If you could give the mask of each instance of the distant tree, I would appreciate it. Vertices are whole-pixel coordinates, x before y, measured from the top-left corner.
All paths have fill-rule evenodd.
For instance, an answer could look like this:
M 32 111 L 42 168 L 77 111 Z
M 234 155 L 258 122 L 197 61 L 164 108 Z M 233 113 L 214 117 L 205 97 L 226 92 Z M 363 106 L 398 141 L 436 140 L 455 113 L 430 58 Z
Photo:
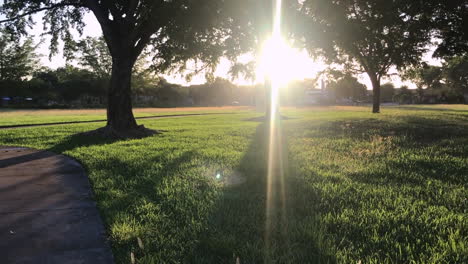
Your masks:
M 442 87 L 443 71 L 442 67 L 430 65 L 426 63 L 421 63 L 423 64 L 407 69 L 402 76 L 404 80 L 411 80 L 416 84 L 418 88 L 425 89 L 431 88 L 438 89 Z
M 68 65 L 54 70 L 43 68 L 37 71 L 33 74 L 31 79 L 27 82 L 27 86 L 34 96 L 44 99 L 58 101 L 56 102 L 69 103 L 86 95 L 97 98 L 103 102 L 106 95 L 108 80 L 104 79 L 94 72 L 87 69 L 75 67 L 75 66 Z
M 77 43 L 75 47 L 75 51 L 73 55 L 73 59 L 77 60 L 80 65 L 93 72 L 98 76 L 103 79 L 110 78 L 112 71 L 112 57 L 110 53 L 104 38 L 103 37 L 95 38 L 91 37 L 87 37 Z
M 421 87 L 417 87 L 416 92 L 417 97 L 415 98 L 417 103 L 422 103 L 424 98 L 424 91 Z
M 458 56 L 450 58 L 444 63 L 442 67 L 444 72 L 444 75 L 447 85 L 454 90 L 464 93 L 468 93 L 468 54 L 463 56 Z
M 303 20 L 296 30 L 297 40 L 304 40 L 304 45 L 311 53 L 323 56 L 331 63 L 343 64 L 348 71 L 355 73 L 367 73 L 372 83 L 373 91 L 373 112 L 377 114 L 380 110 L 380 87 L 381 79 L 387 75 L 390 68 L 395 67 L 399 69 L 418 63 L 421 57 L 427 50 L 427 45 L 431 40 L 431 17 L 423 15 L 421 10 L 427 10 L 424 1 L 390 0 L 364 0 L 342 1 L 318 0 L 305 0 L 301 9 Z
M 393 83 L 386 83 L 381 85 L 381 100 L 384 102 L 392 102 L 395 94 L 395 87 Z
M 103 96 L 105 93 L 105 87 L 99 87 L 96 76 L 94 73 L 86 69 L 77 68 L 72 66 L 68 66 L 59 68 L 55 71 L 59 81 L 58 86 L 59 93 L 65 101 L 72 101 L 78 99 L 80 96 L 85 95 Z
M 419 89 L 434 89 L 439 90 L 444 89 L 444 94 L 450 94 L 452 98 L 461 97 L 462 94 L 468 93 L 468 55 L 461 56 L 447 57 L 441 66 L 434 66 L 423 63 L 419 67 L 414 67 L 406 71 L 403 78 L 415 82 Z M 453 99 L 452 101 L 457 101 L 457 99 Z
M 349 74 L 346 74 L 337 80 L 330 83 L 327 88 L 330 89 L 337 99 L 341 99 L 345 98 L 349 99 L 358 100 L 363 99 L 366 94 L 367 89 L 365 85 L 359 82 L 356 78 Z
M 186 69 L 187 62 L 192 59 L 203 62 L 207 69 L 214 70 L 221 56 L 225 53 L 226 45 L 236 46 L 236 42 L 226 43 L 228 31 L 223 29 L 231 21 L 224 10 L 226 8 L 237 8 L 233 1 L 191 0 L 169 1 L 139 0 L 118 0 L 114 1 L 98 0 L 25 0 L 23 1 L 6 1 L 0 9 L 0 14 L 7 16 L 1 23 L 6 23 L 8 27 L 21 33 L 25 33 L 25 27 L 32 24 L 31 15 L 40 12 L 45 12 L 43 21 L 47 28 L 46 32 L 52 35 L 51 51 L 56 53 L 59 37 L 64 40 L 66 50 L 71 50 L 73 41 L 69 28 L 74 27 L 81 33 L 84 26 L 83 17 L 86 12 L 91 11 L 95 16 L 100 25 L 112 58 L 112 69 L 109 89 L 107 114 L 108 120 L 105 130 L 118 135 L 122 135 L 121 131 L 138 129 L 132 110 L 131 99 L 131 83 L 132 69 L 141 52 L 147 47 L 152 48 L 154 56 L 153 60 L 156 70 L 162 71 L 170 69 Z
M 28 38 L 24 40 L 19 39 L 18 36 L 13 35 L 4 28 L 0 28 L 0 81 L 10 80 L 11 81 L 18 81 L 22 80 L 28 76 L 31 76 L 35 69 L 39 68 L 39 57 L 36 52 L 36 46 L 32 39 Z
M 215 105 L 219 106 L 226 105 L 230 105 L 234 99 L 233 99 L 235 91 L 237 90 L 237 87 L 227 79 L 217 77 L 214 81 L 215 82 L 210 83 L 212 94 L 214 97 L 215 101 Z
M 198 85 L 193 85 L 189 87 L 190 95 L 193 99 L 197 105 L 208 106 L 215 106 L 230 105 L 234 100 L 234 95 L 237 91 L 238 87 L 226 79 L 217 77 L 214 81 L 208 82 L 204 84 Z
M 413 93 L 409 90 L 408 86 L 404 86 L 406 85 L 402 86 L 399 89 L 395 89 L 395 94 L 393 98 L 393 101 L 403 104 L 412 103 L 413 101 Z
M 30 88 L 35 93 L 33 93 L 35 97 L 39 97 L 56 100 L 59 100 L 60 96 L 58 88 L 59 86 L 59 80 L 55 70 L 43 67 L 35 72 L 32 76 L 31 80 L 29 80 L 28 84 Z
M 177 84 L 169 83 L 166 79 L 162 78 L 160 78 L 157 87 L 156 93 L 158 100 L 158 106 L 161 107 L 171 107 L 182 106 L 184 102 L 183 102 L 185 97 L 186 98 L 184 94 L 181 86 Z
M 34 71 L 33 78 L 39 79 L 50 84 L 52 86 L 53 86 L 57 85 L 58 81 L 58 77 L 55 71 L 51 69 L 45 67 L 35 72 Z

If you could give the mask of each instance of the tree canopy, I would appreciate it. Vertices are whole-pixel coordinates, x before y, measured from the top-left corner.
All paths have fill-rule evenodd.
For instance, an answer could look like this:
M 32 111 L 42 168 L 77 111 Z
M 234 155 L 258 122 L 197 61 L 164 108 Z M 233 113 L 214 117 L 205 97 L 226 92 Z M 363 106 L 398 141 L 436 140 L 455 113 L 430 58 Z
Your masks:
M 447 1 L 433 0 L 425 1 L 426 5 L 431 7 L 431 15 L 434 16 L 434 27 L 436 31 L 435 37 L 441 40 L 434 55 L 437 57 L 443 57 L 460 55 L 464 55 L 468 54 L 468 0 L 453 0 Z

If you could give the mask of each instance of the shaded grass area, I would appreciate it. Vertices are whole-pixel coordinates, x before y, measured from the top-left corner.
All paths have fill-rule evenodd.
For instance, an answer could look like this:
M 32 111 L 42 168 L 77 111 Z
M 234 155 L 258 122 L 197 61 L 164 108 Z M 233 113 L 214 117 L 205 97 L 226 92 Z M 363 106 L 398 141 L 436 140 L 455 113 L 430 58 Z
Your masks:
M 139 263 L 236 263 L 237 258 L 243 263 L 383 263 L 464 263 L 468 261 L 468 135 L 467 109 L 455 111 L 389 109 L 378 115 L 370 114 L 360 108 L 326 109 L 286 109 L 283 113 L 291 119 L 281 121 L 279 146 L 274 149 L 272 176 L 268 182 L 268 124 L 248 121 L 259 114 L 252 113 L 157 120 L 147 120 L 141 123 L 150 128 L 166 130 L 163 134 L 139 140 L 113 141 L 72 135 L 96 128 L 101 124 L 88 124 L 20 129 L 0 131 L 0 145 L 29 146 L 67 154 L 79 160 L 89 173 L 100 211 L 106 223 L 117 263 L 129 263 L 131 251 Z M 230 178 L 243 178 L 240 184 L 229 185 Z

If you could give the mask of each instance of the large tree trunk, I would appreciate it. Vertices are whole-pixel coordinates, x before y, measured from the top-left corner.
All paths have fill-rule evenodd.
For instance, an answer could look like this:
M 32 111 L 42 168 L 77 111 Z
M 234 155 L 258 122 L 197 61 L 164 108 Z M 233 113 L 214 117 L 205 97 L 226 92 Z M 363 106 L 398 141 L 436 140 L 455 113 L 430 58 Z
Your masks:
M 381 98 L 380 80 L 375 73 L 369 72 L 368 71 L 368 76 L 370 77 L 372 85 L 373 91 L 373 106 L 372 113 L 380 113 L 380 96 Z
M 111 78 L 108 93 L 107 120 L 107 126 L 117 131 L 126 131 L 134 129 L 138 127 L 132 111 L 131 94 L 131 84 L 132 70 L 134 62 L 126 56 L 121 56 L 118 58 L 113 58 L 113 62 Z

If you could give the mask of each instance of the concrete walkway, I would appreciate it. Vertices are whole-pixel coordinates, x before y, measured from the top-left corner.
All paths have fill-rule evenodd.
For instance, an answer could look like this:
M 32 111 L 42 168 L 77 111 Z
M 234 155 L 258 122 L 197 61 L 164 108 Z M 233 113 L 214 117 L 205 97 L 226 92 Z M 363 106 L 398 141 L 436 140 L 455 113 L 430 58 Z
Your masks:
M 40 151 L 23 148 L 16 148 L 0 147 L 0 263 L 29 263 L 39 264 L 72 263 L 113 263 L 113 257 L 106 238 L 104 227 L 93 199 L 88 179 L 81 165 L 70 158 L 45 151 Z

